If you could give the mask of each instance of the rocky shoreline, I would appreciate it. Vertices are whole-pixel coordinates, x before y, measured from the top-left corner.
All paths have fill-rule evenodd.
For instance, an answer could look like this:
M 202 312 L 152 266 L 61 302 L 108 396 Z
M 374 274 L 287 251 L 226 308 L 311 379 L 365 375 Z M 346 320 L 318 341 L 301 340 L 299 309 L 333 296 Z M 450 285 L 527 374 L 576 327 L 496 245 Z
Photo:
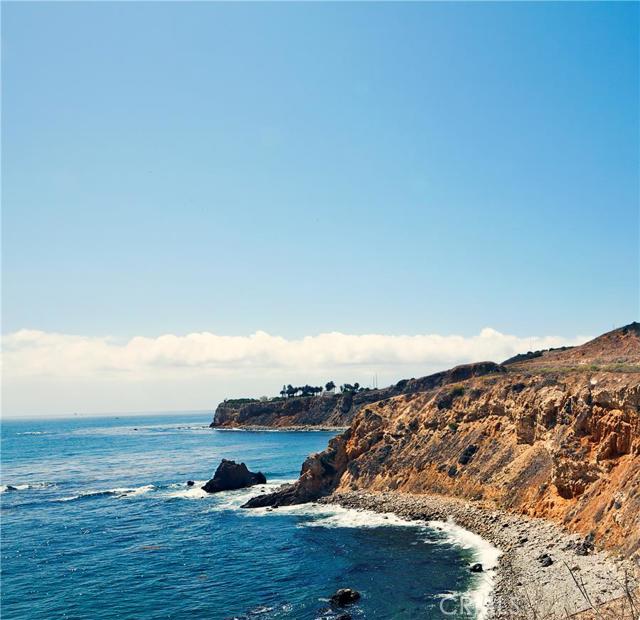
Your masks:
M 341 433 L 349 428 L 344 426 L 308 425 L 303 425 L 281 426 L 278 427 L 262 425 L 245 425 L 240 427 L 211 427 L 215 430 L 220 431 L 228 431 L 243 432 L 247 431 L 260 432 L 330 432 Z
M 479 574 L 476 578 L 491 581 L 492 592 L 488 606 L 480 615 L 495 620 L 513 620 L 519 618 L 564 618 L 587 611 L 585 617 L 591 617 L 588 612 L 612 600 L 626 601 L 629 592 L 637 588 L 637 568 L 625 559 L 594 548 L 591 539 L 568 533 L 549 521 L 516 515 L 489 509 L 464 500 L 432 495 L 417 495 L 395 492 L 376 492 L 355 491 L 346 493 L 337 493 L 320 499 L 319 503 L 337 504 L 346 508 L 391 513 L 409 520 L 440 521 L 452 521 L 457 525 L 482 537 L 500 550 L 501 554 L 496 568 Z

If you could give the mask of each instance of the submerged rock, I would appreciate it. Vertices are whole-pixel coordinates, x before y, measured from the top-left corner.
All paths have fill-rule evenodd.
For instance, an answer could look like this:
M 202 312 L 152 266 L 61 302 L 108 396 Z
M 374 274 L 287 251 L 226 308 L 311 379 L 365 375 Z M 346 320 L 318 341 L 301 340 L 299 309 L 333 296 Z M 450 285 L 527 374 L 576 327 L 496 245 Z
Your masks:
M 266 483 L 266 477 L 260 472 L 255 473 L 248 470 L 244 463 L 238 463 L 223 458 L 213 477 L 201 488 L 209 493 L 214 493 L 222 491 L 238 489 Z
M 341 607 L 350 604 L 354 603 L 360 599 L 360 593 L 352 589 L 348 588 L 339 589 L 339 590 L 331 596 L 331 603 L 336 606 Z

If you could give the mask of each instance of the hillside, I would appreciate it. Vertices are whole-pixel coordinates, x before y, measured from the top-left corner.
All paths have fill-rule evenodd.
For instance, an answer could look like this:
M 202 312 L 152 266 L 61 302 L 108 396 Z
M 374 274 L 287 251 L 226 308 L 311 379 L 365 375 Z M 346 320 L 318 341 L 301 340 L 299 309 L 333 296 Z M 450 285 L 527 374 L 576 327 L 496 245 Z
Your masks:
M 567 347 L 528 354 L 505 361 L 503 365 L 509 366 L 514 370 L 520 369 L 526 371 L 545 369 L 584 370 L 588 365 L 592 371 L 594 366 L 601 370 L 621 371 L 625 370 L 636 371 L 640 370 L 640 356 L 639 352 L 640 332 L 640 323 L 635 322 L 628 325 L 604 334 L 578 347 Z
M 626 556 L 640 556 L 640 326 L 636 322 L 575 348 L 544 352 L 526 359 L 510 360 L 489 374 L 461 377 L 455 382 L 420 380 L 423 388 L 361 405 L 347 431 L 332 440 L 326 450 L 305 460 L 298 482 L 273 494 L 254 498 L 247 506 L 299 503 L 315 499 L 334 491 L 367 490 L 455 496 L 489 507 L 549 519 L 572 531 L 594 535 L 596 543 L 622 551 Z

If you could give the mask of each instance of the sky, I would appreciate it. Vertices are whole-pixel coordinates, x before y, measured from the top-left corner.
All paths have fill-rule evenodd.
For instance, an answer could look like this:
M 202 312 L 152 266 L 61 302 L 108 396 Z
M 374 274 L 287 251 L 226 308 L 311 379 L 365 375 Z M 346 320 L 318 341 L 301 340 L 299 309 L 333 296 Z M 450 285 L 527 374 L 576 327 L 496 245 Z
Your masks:
M 336 382 L 384 383 L 487 357 L 494 359 L 537 346 L 577 343 L 639 317 L 639 4 L 632 3 L 2 3 L 2 274 L 3 414 L 14 416 L 96 412 L 208 409 L 227 396 L 276 394 L 283 383 Z

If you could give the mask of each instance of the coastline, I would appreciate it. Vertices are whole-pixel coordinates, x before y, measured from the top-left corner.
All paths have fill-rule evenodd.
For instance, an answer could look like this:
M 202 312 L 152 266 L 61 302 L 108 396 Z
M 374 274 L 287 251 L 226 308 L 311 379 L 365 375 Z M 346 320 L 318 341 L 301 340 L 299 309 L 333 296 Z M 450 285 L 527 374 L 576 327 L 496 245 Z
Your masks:
M 628 561 L 603 551 L 594 550 L 583 556 L 584 537 L 564 531 L 558 525 L 542 519 L 521 516 L 482 507 L 461 499 L 430 495 L 417 495 L 395 492 L 377 492 L 353 491 L 345 493 L 337 493 L 321 499 L 318 503 L 335 504 L 348 508 L 394 514 L 408 520 L 422 520 L 437 528 L 459 527 L 480 537 L 500 551 L 494 567 L 477 574 L 479 583 L 469 595 L 476 605 L 479 601 L 482 607 L 477 610 L 477 617 L 486 620 L 502 620 L 532 617 L 547 618 L 571 616 L 625 596 L 627 583 L 635 569 Z M 546 567 L 540 558 L 547 555 L 553 562 Z
M 213 430 L 236 432 L 332 432 L 341 433 L 347 430 L 349 426 L 329 426 L 297 425 L 276 427 L 264 425 L 248 425 L 239 427 L 225 426 L 217 426 L 209 427 Z

